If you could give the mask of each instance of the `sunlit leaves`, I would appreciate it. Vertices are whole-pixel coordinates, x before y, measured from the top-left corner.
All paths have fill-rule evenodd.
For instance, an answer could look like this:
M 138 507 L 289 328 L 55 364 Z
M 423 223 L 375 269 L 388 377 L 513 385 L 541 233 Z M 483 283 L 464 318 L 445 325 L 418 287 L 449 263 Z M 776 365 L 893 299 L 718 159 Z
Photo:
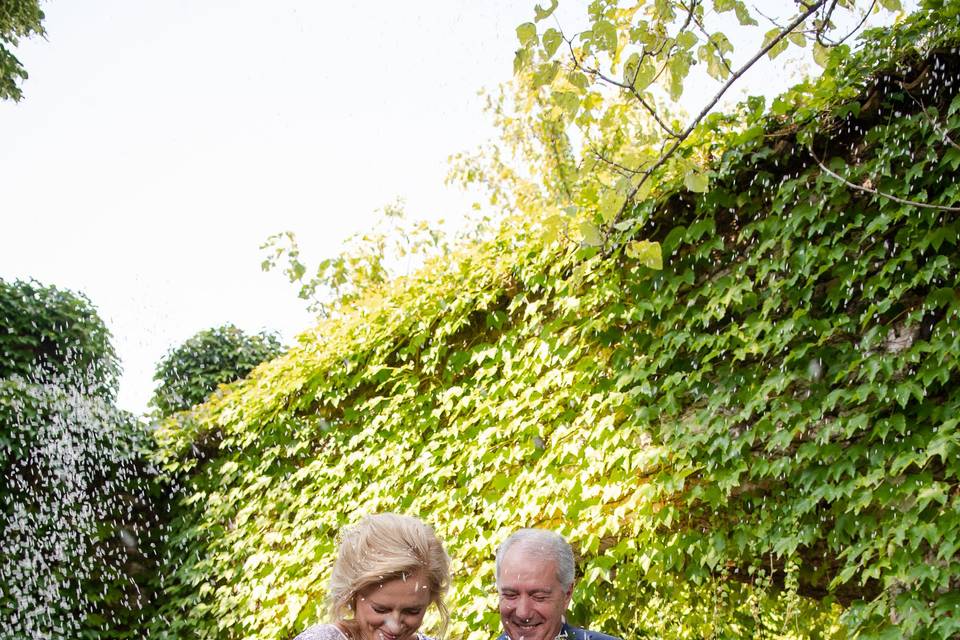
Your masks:
M 172 579 L 176 616 L 211 637 L 285 638 L 318 618 L 338 527 L 367 511 L 393 509 L 419 514 L 435 525 L 461 567 L 451 591 L 455 638 L 485 639 L 498 621 L 490 592 L 493 548 L 512 527 L 538 525 L 563 530 L 576 546 L 583 581 L 574 593 L 571 613 L 621 637 L 902 637 L 950 637 L 957 576 L 957 435 L 960 315 L 956 221 L 858 192 L 823 174 L 801 145 L 815 135 L 856 184 L 881 184 L 901 196 L 955 204 L 958 196 L 949 147 L 932 126 L 959 129 L 960 103 L 943 93 L 922 109 L 900 90 L 881 97 L 883 118 L 860 116 L 852 101 L 827 113 L 810 110 L 858 97 L 867 73 L 891 69 L 892 39 L 876 35 L 853 59 L 836 47 L 829 76 L 775 102 L 779 118 L 763 119 L 764 101 L 752 99 L 728 116 L 711 117 L 630 203 L 620 200 L 657 156 L 662 136 L 627 103 L 621 86 L 598 107 L 596 75 L 571 69 L 565 51 L 522 70 L 528 83 L 543 62 L 562 62 L 550 84 L 520 93 L 516 112 L 492 101 L 506 140 L 487 165 L 467 164 L 511 209 L 499 234 L 467 253 L 433 263 L 400 286 L 387 287 L 379 303 L 326 322 L 290 354 L 265 366 L 233 393 L 198 410 L 199 426 L 167 424 L 157 432 L 169 466 L 193 469 L 181 527 L 190 541 L 184 568 Z M 559 125 L 572 112 L 577 120 L 595 112 L 579 159 Z M 217 428 L 224 443 L 206 463 L 192 457 L 192 446 Z M 908 23 L 898 37 L 915 46 L 945 27 Z M 518 167 L 503 160 L 513 152 L 530 163 Z M 597 2 L 596 19 L 617 20 Z M 822 125 L 840 120 L 843 133 Z M 824 601 L 800 593 L 829 593 Z M 700 56 L 701 42 L 684 53 Z M 652 81 L 644 94 L 663 91 Z
M 643 91 L 649 86 L 656 76 L 656 68 L 651 60 L 645 56 L 641 58 L 640 54 L 635 52 L 629 58 L 624 66 L 624 83 L 632 87 L 638 91 Z
M 532 84 L 534 88 L 537 88 L 551 83 L 557 75 L 560 69 L 560 62 L 553 62 L 539 66 L 532 76 Z
M 552 58 L 554 54 L 563 42 L 562 34 L 557 29 L 550 28 L 544 32 L 542 39 L 545 57 L 548 59 Z
M 592 35 L 591 41 L 598 50 L 607 52 L 613 54 L 616 50 L 618 37 L 616 28 L 611 22 L 604 20 L 600 20 L 593 25 L 591 33 Z
M 681 97 L 684 87 L 684 82 L 689 72 L 692 61 L 691 56 L 687 53 L 678 53 L 667 62 L 667 71 L 666 78 L 669 94 L 672 100 L 677 100 Z
M 636 260 L 641 264 L 649 268 L 656 270 L 663 270 L 663 262 L 661 246 L 658 242 L 654 242 L 643 240 L 641 241 L 633 241 L 627 244 L 625 251 L 627 256 Z
M 516 35 L 522 48 L 527 48 L 538 43 L 537 30 L 535 23 L 526 22 L 516 27 Z
M 830 57 L 830 49 L 818 42 L 813 42 L 812 52 L 813 58 L 817 65 L 821 67 L 826 68 L 828 65 Z
M 776 41 L 769 49 L 767 54 L 770 59 L 774 59 L 787 49 L 789 41 L 786 39 L 781 37 L 783 32 L 778 28 L 774 28 L 767 31 L 764 36 L 763 45 L 764 49 Z
M 615 217 L 623 206 L 626 199 L 626 194 L 614 189 L 608 189 L 600 199 L 598 210 L 602 219 L 606 223 L 612 222 Z
M 603 244 L 603 237 L 600 228 L 592 222 L 588 221 L 585 221 L 580 224 L 580 231 L 583 238 L 583 242 L 588 246 L 595 247 Z
M 696 193 L 702 193 L 708 190 L 709 180 L 708 176 L 698 169 L 690 169 L 683 175 L 683 182 L 687 189 Z
M 558 6 L 558 0 L 550 0 L 550 4 L 545 8 L 541 7 L 539 4 L 535 5 L 535 20 L 539 22 L 549 17 L 555 11 Z

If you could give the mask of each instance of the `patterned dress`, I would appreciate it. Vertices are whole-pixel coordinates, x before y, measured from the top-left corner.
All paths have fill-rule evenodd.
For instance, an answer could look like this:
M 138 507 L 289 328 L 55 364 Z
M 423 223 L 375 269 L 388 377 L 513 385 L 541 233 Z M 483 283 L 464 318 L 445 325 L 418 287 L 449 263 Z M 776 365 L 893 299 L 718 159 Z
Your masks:
M 318 624 L 308 628 L 294 638 L 294 640 L 349 640 L 343 632 L 336 626 L 332 624 Z M 417 640 L 432 640 L 432 639 L 417 632 L 416 636 Z

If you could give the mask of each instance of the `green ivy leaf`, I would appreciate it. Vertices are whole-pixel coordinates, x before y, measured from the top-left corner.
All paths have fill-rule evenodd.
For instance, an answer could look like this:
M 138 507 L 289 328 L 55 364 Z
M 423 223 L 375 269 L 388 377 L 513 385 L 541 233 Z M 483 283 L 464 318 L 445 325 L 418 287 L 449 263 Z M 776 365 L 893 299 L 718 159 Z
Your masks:
M 663 270 L 663 263 L 662 250 L 659 242 L 642 240 L 640 241 L 633 241 L 628 244 L 626 248 L 626 255 L 637 260 L 646 267 L 656 270 Z
M 698 38 L 692 31 L 686 30 L 678 34 L 676 38 L 677 45 L 684 50 L 689 50 L 698 42 Z
M 684 176 L 684 185 L 691 191 L 698 193 L 703 193 L 707 191 L 709 186 L 709 179 L 705 174 L 695 169 L 690 169 Z
M 542 64 L 538 66 L 533 76 L 532 81 L 535 88 L 550 84 L 556 76 L 560 67 L 560 63 L 556 61 L 548 63 Z
M 637 53 L 633 53 L 628 59 L 624 66 L 624 83 L 631 84 L 638 91 L 642 91 L 646 89 L 656 76 L 656 68 L 650 59 L 645 57 L 643 58 Z
M 620 211 L 626 199 L 625 195 L 616 190 L 609 190 L 603 194 L 600 200 L 599 207 L 599 212 L 604 222 L 609 223 Z

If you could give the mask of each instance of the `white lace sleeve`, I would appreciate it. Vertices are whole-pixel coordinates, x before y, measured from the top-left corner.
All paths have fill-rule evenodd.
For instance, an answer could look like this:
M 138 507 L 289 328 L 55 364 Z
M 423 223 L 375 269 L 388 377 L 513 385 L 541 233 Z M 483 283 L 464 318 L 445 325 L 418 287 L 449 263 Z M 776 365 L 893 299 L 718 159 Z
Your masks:
M 346 636 L 334 625 L 330 624 L 322 624 L 312 626 L 305 630 L 294 638 L 294 640 L 347 640 Z

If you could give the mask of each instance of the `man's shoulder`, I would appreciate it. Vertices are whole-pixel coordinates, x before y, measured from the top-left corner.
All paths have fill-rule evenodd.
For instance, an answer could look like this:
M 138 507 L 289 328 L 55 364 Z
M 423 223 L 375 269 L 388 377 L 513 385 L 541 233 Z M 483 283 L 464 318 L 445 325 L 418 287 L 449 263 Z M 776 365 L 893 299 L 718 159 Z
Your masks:
M 602 633 L 594 631 L 573 627 L 569 625 L 564 625 L 563 632 L 568 640 L 619 640 L 618 638 Z
M 559 638 L 563 638 L 567 640 L 620 640 L 619 638 L 598 632 L 574 627 L 565 624 L 562 629 Z M 496 640 L 511 640 L 506 633 L 502 633 Z

